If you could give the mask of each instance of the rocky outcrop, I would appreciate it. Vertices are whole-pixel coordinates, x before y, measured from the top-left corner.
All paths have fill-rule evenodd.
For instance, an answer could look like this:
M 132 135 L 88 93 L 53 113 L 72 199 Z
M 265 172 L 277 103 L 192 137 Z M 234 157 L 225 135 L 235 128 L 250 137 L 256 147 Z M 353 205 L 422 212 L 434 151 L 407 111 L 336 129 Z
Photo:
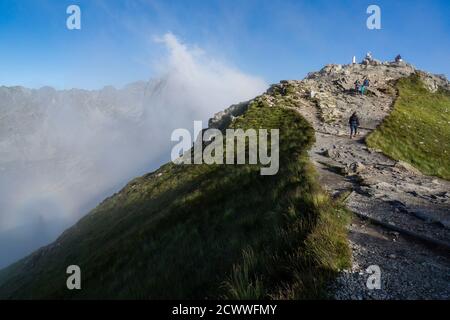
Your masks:
M 450 86 L 448 81 L 445 76 L 441 75 L 433 75 L 429 73 L 420 71 L 419 70 L 418 74 L 421 80 L 424 84 L 427 90 L 431 92 L 436 92 L 441 88 L 445 88 L 446 90 L 450 90 Z
M 238 104 L 231 106 L 223 111 L 216 113 L 213 118 L 209 119 L 209 123 L 208 124 L 209 128 L 213 128 L 221 130 L 227 127 L 235 117 L 237 117 L 245 113 L 249 106 L 249 102 L 243 102 Z

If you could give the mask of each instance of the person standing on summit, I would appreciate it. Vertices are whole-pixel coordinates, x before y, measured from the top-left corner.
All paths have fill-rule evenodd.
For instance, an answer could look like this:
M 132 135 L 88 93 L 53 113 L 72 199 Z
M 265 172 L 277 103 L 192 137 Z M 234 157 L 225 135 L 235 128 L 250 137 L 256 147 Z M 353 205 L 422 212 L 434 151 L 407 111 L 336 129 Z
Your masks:
M 356 110 L 351 116 L 349 120 L 350 130 L 350 138 L 351 140 L 353 136 L 356 136 L 358 127 L 359 127 L 359 119 L 357 115 Z

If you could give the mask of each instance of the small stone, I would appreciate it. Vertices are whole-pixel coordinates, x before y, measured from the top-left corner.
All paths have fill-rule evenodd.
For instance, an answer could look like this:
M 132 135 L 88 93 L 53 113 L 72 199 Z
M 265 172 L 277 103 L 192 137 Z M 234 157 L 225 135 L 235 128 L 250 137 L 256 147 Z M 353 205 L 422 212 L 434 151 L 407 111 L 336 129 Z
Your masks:
M 367 167 L 363 164 L 359 162 L 355 162 L 350 165 L 351 172 L 352 170 L 355 173 L 359 173 L 365 170 L 366 168 Z
M 396 237 L 400 236 L 399 235 L 399 232 L 393 231 L 391 231 L 390 234 Z
M 405 162 L 400 160 L 395 165 L 395 167 L 405 171 L 413 173 L 419 175 L 421 174 L 420 171 L 408 163 Z
M 331 149 L 327 149 L 321 154 L 324 156 L 330 158 L 332 158 L 336 155 L 336 151 L 335 151 Z

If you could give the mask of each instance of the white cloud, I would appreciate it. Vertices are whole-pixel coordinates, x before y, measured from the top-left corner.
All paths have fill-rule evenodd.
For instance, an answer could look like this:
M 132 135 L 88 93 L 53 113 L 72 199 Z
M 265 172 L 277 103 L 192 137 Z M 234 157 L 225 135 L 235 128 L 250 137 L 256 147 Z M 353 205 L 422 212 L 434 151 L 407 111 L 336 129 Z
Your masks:
M 0 165 L 0 238 L 13 238 L 15 242 L 1 241 L 0 246 L 0 265 L 13 260 L 47 242 L 84 214 L 98 202 L 134 177 L 154 169 L 170 159 L 171 131 L 179 127 L 191 129 L 194 120 L 201 120 L 205 123 L 213 114 L 233 104 L 250 99 L 264 91 L 268 86 L 263 80 L 245 74 L 236 69 L 216 60 L 200 49 L 183 44 L 170 32 L 157 39 L 167 47 L 167 54 L 158 63 L 159 77 L 155 80 L 131 84 L 119 90 L 108 88 L 98 91 L 73 90 L 69 91 L 56 91 L 48 88 L 21 91 L 3 88 L 0 92 L 0 110 L 8 110 L 7 114 L 0 114 L 0 128 L 11 128 L 0 131 Z

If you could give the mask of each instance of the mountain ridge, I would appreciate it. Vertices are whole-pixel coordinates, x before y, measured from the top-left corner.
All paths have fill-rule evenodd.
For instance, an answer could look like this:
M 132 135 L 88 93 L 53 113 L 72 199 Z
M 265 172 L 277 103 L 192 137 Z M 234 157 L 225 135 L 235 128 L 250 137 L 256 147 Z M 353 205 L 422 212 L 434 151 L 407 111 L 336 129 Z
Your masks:
M 374 130 L 392 111 L 396 97 L 396 80 L 417 74 L 431 93 L 439 88 L 450 88 L 448 81 L 440 77 L 418 71 L 407 63 L 386 63 L 368 62 L 370 63 L 343 66 L 339 65 L 328 65 L 321 70 L 310 74 L 302 81 L 284 81 L 270 87 L 266 93 L 252 100 L 231 107 L 211 118 L 208 126 L 223 129 L 241 123 L 246 127 L 266 121 L 272 116 L 283 122 L 285 112 L 293 119 L 297 119 L 291 111 L 300 115 L 310 123 L 315 130 L 317 142 L 309 152 L 309 156 L 319 171 L 321 185 L 333 196 L 340 200 L 343 190 L 350 188 L 344 184 L 351 183 L 357 197 L 366 195 L 369 200 L 374 201 L 370 194 L 372 185 L 386 186 L 387 182 L 381 177 L 386 174 L 386 170 L 377 168 L 372 162 L 390 162 L 379 152 L 370 150 L 359 141 L 349 143 L 342 139 L 346 134 L 347 117 L 352 111 L 364 112 L 366 128 L 362 130 L 364 135 Z M 309 286 L 292 280 L 285 282 L 275 278 L 275 285 L 269 281 L 268 290 L 264 294 L 265 277 L 270 279 L 271 274 L 255 266 L 254 250 L 243 249 L 244 262 L 235 262 L 234 267 L 229 270 L 229 278 L 221 280 L 232 289 L 241 293 L 234 298 L 248 297 L 241 292 L 250 292 L 250 297 L 302 298 L 306 297 L 305 288 L 315 291 Z M 107 199 L 99 206 L 111 209 L 103 209 L 105 215 L 110 210 L 114 210 L 115 206 L 120 205 L 119 195 L 133 195 L 133 188 L 140 188 L 141 182 L 146 179 L 164 178 L 173 166 L 168 164 L 153 173 L 133 180 L 117 194 Z M 330 224 L 337 224 L 335 232 L 342 234 L 342 221 L 334 220 L 336 212 L 344 214 L 338 203 L 332 203 L 319 191 L 319 195 L 313 202 L 312 208 L 321 208 L 326 212 L 325 217 L 333 217 Z M 345 250 L 342 239 L 335 240 L 337 247 L 331 246 L 325 248 L 332 256 L 337 253 L 336 261 L 328 261 L 332 275 L 346 266 Z M 360 96 L 352 90 L 354 80 L 366 77 L 371 77 L 371 85 L 366 96 Z M 33 258 L 28 257 L 14 266 L 0 272 L 0 296 L 5 287 L 7 273 L 21 265 L 33 263 Z M 412 177 L 414 183 L 424 183 L 431 186 L 431 179 L 417 175 L 397 166 L 395 174 L 400 174 L 401 169 L 405 176 Z M 448 231 L 429 225 L 424 232 L 438 232 L 438 237 L 448 239 Z M 365 203 L 363 199 L 353 199 L 351 194 L 347 204 L 352 211 L 358 211 L 358 205 Z M 432 193 L 441 188 L 445 189 L 448 184 L 444 180 L 433 183 Z M 363 184 L 355 183 L 354 179 L 368 180 L 372 176 L 383 180 Z M 312 270 L 299 268 L 296 272 L 300 272 L 306 282 L 312 275 L 305 276 Z M 327 170 L 335 168 L 345 173 L 337 176 L 330 175 Z M 319 297 L 324 289 L 323 283 L 312 296 Z M 58 246 L 58 241 L 51 246 L 44 248 L 41 254 Z M 405 185 L 398 185 L 400 192 L 409 192 Z M 249 274 L 241 270 L 259 270 L 249 278 Z M 407 198 L 402 195 L 400 199 L 406 203 L 405 208 L 410 205 Z M 245 277 L 243 288 L 235 282 Z M 196 291 L 184 291 L 180 283 L 180 291 L 197 295 Z M 329 280 L 329 275 L 322 278 L 311 278 L 322 281 Z M 307 162 L 302 162 L 303 169 L 294 169 L 301 171 L 308 167 Z M 64 239 L 68 235 L 66 230 L 59 240 Z M 303 139 L 301 134 L 295 133 L 296 139 Z M 261 115 L 262 110 L 268 114 L 268 119 Z M 38 262 L 41 256 L 35 253 L 34 258 Z M 60 281 L 63 281 L 64 274 L 61 269 Z M 310 181 L 313 185 L 314 177 L 303 181 Z M 448 196 L 444 200 L 444 209 L 448 201 Z M 77 232 L 77 224 L 70 232 Z M 437 208 L 435 202 L 430 202 L 433 208 Z M 266 262 L 265 257 L 259 257 L 255 260 L 261 259 Z M 295 178 L 302 181 L 302 175 Z M 211 175 L 208 182 L 214 182 Z M 317 211 L 317 217 L 324 217 Z M 278 295 L 274 293 L 273 289 L 278 290 Z M 289 278 L 293 274 L 282 276 Z M 216 199 L 227 199 L 223 196 Z M 97 212 L 94 210 L 88 217 Z M 410 220 L 403 223 L 411 224 Z M 373 214 L 379 214 L 374 209 Z M 34 282 L 29 278 L 28 283 Z M 298 245 L 303 248 L 304 243 Z M 201 206 L 196 209 L 203 210 Z M 158 298 L 151 295 L 147 297 Z M 278 111 L 283 114 L 278 116 Z M 290 179 L 288 174 L 285 179 Z M 20 278 L 20 273 L 15 276 Z M 60 290 L 59 294 L 65 295 Z M 329 141 L 327 137 L 333 137 Z

